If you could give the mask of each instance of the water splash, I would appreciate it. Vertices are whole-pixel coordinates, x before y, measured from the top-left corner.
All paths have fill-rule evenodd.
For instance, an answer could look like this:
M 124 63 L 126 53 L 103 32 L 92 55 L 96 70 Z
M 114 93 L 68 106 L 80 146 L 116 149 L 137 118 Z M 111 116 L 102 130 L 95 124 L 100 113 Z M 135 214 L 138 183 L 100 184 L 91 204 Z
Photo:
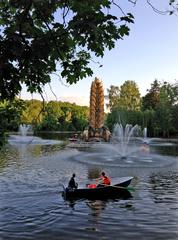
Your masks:
M 143 130 L 143 138 L 146 139 L 147 139 L 147 128 L 146 126 Z
M 20 124 L 19 128 L 18 135 L 9 135 L 8 142 L 9 144 L 14 145 L 18 145 L 20 146 L 29 144 L 32 145 L 48 145 L 61 144 L 62 142 L 63 141 L 47 139 L 43 139 L 39 137 L 37 137 L 33 135 L 32 126 L 30 125 L 24 124 Z
M 20 124 L 19 129 L 19 131 L 18 131 L 21 136 L 27 136 L 27 132 L 31 129 L 31 125 L 24 124 Z
M 139 126 L 137 125 L 132 126 L 131 124 L 126 124 L 124 127 L 122 124 L 116 123 L 114 126 L 112 138 L 112 142 L 115 146 L 115 149 L 117 146 L 118 150 L 119 155 L 120 153 L 121 158 L 128 158 L 126 157 L 136 151 L 135 146 L 133 143 L 140 134 L 141 130 Z M 130 146 L 130 144 L 132 141 L 132 146 Z

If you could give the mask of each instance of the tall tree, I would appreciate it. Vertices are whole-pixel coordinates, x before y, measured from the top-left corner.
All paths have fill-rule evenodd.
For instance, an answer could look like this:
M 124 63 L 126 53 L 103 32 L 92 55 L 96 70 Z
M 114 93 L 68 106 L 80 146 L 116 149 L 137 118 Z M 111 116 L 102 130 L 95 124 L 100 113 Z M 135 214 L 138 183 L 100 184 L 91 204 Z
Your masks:
M 168 100 L 170 104 L 170 105 L 174 105 L 174 104 L 178 103 L 178 81 L 176 84 L 176 82 L 173 84 L 171 84 L 165 81 L 162 85 L 161 90 L 162 88 L 162 92 L 164 89 L 164 91 L 167 95 Z
M 171 103 L 169 97 L 168 92 L 165 86 L 163 85 L 160 90 L 160 100 L 158 105 L 157 103 L 155 118 L 157 119 L 155 119 L 157 123 L 157 127 L 159 131 L 160 134 L 164 137 L 169 137 L 169 133 L 171 128 L 172 128 L 171 124 L 172 120 L 171 107 Z
M 178 138 L 178 129 L 177 125 L 178 121 L 178 103 L 172 107 L 172 114 L 173 118 L 172 116 L 172 122 L 173 134 L 177 136 Z
M 136 110 L 140 110 L 141 104 L 141 96 L 137 84 L 133 81 L 127 80 L 129 81 L 125 81 L 125 82 L 120 88 L 120 92 L 119 107 L 121 107 L 127 110 L 132 110 L 130 111 Z
M 160 95 L 160 89 L 161 85 L 159 81 L 156 78 L 152 84 L 151 83 L 151 87 L 148 91 L 147 89 L 148 93 L 142 98 L 142 108 L 143 110 L 150 109 L 155 109 L 158 103 L 159 103 Z
M 109 90 L 108 88 L 107 90 L 108 96 L 108 100 L 109 100 L 108 104 L 106 104 L 107 107 L 111 112 L 113 108 L 116 107 L 119 101 L 120 95 L 120 88 L 117 86 L 111 85 Z

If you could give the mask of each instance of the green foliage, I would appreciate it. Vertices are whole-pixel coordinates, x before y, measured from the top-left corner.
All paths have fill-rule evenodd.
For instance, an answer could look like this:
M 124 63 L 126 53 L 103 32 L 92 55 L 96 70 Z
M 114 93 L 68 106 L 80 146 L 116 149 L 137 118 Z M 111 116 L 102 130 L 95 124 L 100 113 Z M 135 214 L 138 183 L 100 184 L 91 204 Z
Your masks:
M 19 126 L 21 116 L 23 109 L 24 111 L 25 106 L 23 101 L 18 99 L 13 100 L 15 101 L 6 101 L 0 102 L 0 141 L 0 146 L 3 146 L 6 142 L 6 131 L 17 131 Z
M 124 125 L 128 123 L 133 125 L 138 124 L 142 128 L 147 127 L 149 137 L 164 137 L 177 136 L 178 134 L 177 126 L 178 116 L 177 112 L 178 100 L 178 83 L 172 84 L 167 83 L 165 80 L 162 84 L 156 80 L 151 84 L 151 87 L 149 91 L 142 100 L 142 106 L 139 112 L 136 107 L 134 110 L 129 110 L 131 109 L 131 105 L 134 100 L 131 101 L 132 97 L 132 92 L 129 87 L 127 88 L 128 81 L 125 82 L 118 92 L 116 90 L 120 89 L 112 86 L 109 92 L 109 104 L 111 111 L 108 115 L 107 119 L 106 124 L 112 132 L 113 125 L 118 122 L 124 124 Z
M 40 123 L 36 129 L 36 130 L 43 131 L 47 130 L 48 131 L 53 131 L 58 130 L 58 124 L 59 124 L 57 119 L 52 115 L 46 115 L 43 119 L 41 123 Z
M 121 85 L 121 87 L 111 85 L 110 87 L 111 88 L 107 90 L 108 92 L 109 104 L 108 102 L 107 106 L 111 111 L 115 108 L 119 108 L 117 107 L 130 111 L 136 111 L 140 110 L 141 104 L 141 99 L 139 90 L 136 83 L 133 81 L 125 81 L 123 85 Z
M 44 109 L 45 103 L 44 103 L 39 100 L 31 99 L 33 100 L 25 100 L 25 105 L 26 107 L 22 113 L 21 118 L 21 123 L 36 125 L 39 122 L 41 122 L 44 112 Z
M 152 82 L 150 90 L 146 90 L 149 92 L 142 98 L 142 109 L 144 110 L 149 109 L 153 109 L 155 110 L 159 102 L 160 96 L 159 97 L 160 93 L 160 88 L 161 84 L 156 78 L 153 83 Z
M 36 125 L 36 130 L 45 130 L 52 131 L 50 130 L 67 131 L 82 131 L 87 126 L 88 122 L 88 114 L 89 112 L 88 107 L 77 106 L 77 105 L 66 102 L 64 102 L 50 101 L 50 102 L 46 104 L 44 110 L 41 121 Z
M 139 90 L 137 84 L 133 81 L 128 81 L 130 80 L 126 81 L 125 82 L 121 87 L 120 90 L 120 95 L 119 106 L 130 111 L 136 111 L 140 110 L 141 104 L 141 99 Z
M 176 135 L 178 138 L 178 124 L 177 126 L 178 120 L 178 104 L 173 106 L 172 105 L 171 111 L 172 109 L 172 127 L 171 131 L 172 129 L 171 133 L 172 135 Z
M 11 102 L 8 101 L 0 102 L 0 118 L 1 124 L 0 131 L 0 135 L 5 136 L 5 131 L 18 131 L 19 125 L 23 123 L 33 125 L 35 130 L 52 131 L 58 130 L 63 131 L 82 131 L 88 124 L 88 117 L 89 111 L 88 107 L 83 106 L 77 106 L 76 104 L 72 104 L 67 102 L 63 102 L 51 101 L 47 103 L 46 102 L 42 102 L 38 100 L 21 100 L 17 99 Z
M 108 88 L 107 91 L 108 95 L 109 103 L 106 105 L 109 110 L 112 111 L 112 109 L 118 105 L 120 94 L 120 88 L 117 86 L 111 85 L 109 90 Z
M 12 0 L 10 1 L 0 1 L 0 77 L 0 99 L 12 99 L 21 91 L 22 83 L 26 85 L 29 92 L 38 92 L 42 94 L 42 88 L 45 84 L 50 82 L 50 74 L 56 71 L 56 64 L 60 64 L 60 75 L 70 84 L 75 83 L 80 79 L 92 75 L 92 70 L 89 65 L 92 56 L 103 57 L 106 48 L 110 50 L 115 47 L 115 42 L 120 39 L 129 34 L 129 27 L 125 24 L 133 23 L 134 16 L 130 13 L 123 16 L 118 16 L 118 11 L 116 16 L 111 13 L 111 7 L 119 7 L 111 0 L 57 0 Z M 121 15 L 124 13 L 120 11 Z
M 167 90 L 166 86 L 163 85 L 160 89 L 160 98 L 159 103 L 156 108 L 156 113 L 155 115 L 158 127 L 158 134 L 163 136 L 164 137 L 169 137 L 169 132 L 172 127 L 171 124 L 172 119 L 171 110 L 171 102 L 169 96 L 169 94 Z
M 0 130 L 0 147 L 2 147 L 5 143 L 6 142 L 5 133 L 7 128 L 8 122 L 7 124 L 7 119 L 5 118 L 6 114 L 6 113 L 3 107 L 1 105 L 0 107 L 0 123 L 1 121 Z
M 18 129 L 19 125 L 21 122 L 21 115 L 23 111 L 25 108 L 25 104 L 23 100 L 16 99 L 12 101 L 4 101 L 0 103 L 1 113 L 1 127 L 6 131 L 8 128 L 8 131 L 15 131 Z
M 167 83 L 166 81 L 161 84 L 161 83 L 156 80 L 151 84 L 151 88 L 149 91 L 145 96 L 142 101 L 142 109 L 147 111 L 149 110 L 154 112 L 153 116 L 151 121 L 149 121 L 149 131 L 151 136 L 164 137 L 168 137 L 171 135 L 169 134 L 177 135 L 176 131 L 175 122 L 174 120 L 176 115 L 175 111 L 172 109 L 175 109 L 178 102 L 178 85 L 177 83 L 173 84 Z
M 178 101 L 178 82 L 174 84 L 171 84 L 165 81 L 161 87 L 160 92 L 161 90 L 163 94 L 164 93 L 167 97 L 167 103 L 168 101 L 170 105 L 173 105 L 177 103 Z
M 133 125 L 137 124 L 142 127 L 144 127 L 143 122 L 143 116 L 142 112 L 138 111 L 134 111 L 128 110 L 119 107 L 115 108 L 114 108 L 112 112 L 108 114 L 108 115 L 107 119 L 106 124 L 112 132 L 112 129 L 115 123 L 120 123 L 124 125 L 128 124 L 132 124 Z
M 145 127 L 147 127 L 148 137 L 156 137 L 156 131 L 155 116 L 155 112 L 156 114 L 155 110 L 151 109 L 146 109 L 148 110 L 142 111 L 142 120 L 143 122 L 141 126 L 144 128 Z

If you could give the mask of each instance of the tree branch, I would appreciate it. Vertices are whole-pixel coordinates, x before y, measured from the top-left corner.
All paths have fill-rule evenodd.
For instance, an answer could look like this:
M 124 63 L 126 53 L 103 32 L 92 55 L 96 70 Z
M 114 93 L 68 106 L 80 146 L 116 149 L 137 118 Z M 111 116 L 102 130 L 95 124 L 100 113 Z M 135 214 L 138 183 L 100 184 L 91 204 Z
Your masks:
M 114 4 L 113 5 L 117 6 L 120 10 L 123 15 L 125 16 L 126 15 L 120 6 L 116 3 L 115 2 L 114 0 L 110 1 Z
M 42 21 L 44 21 L 45 24 L 49 31 L 52 38 L 57 51 L 60 58 L 61 60 L 62 58 L 62 54 L 61 54 L 59 49 L 55 38 L 50 27 L 49 28 L 49 24 L 48 24 L 43 16 L 43 15 L 36 5 L 34 4 L 36 8 L 37 11 L 41 17 Z
M 165 10 L 167 11 L 162 11 L 154 7 L 154 5 L 149 1 L 151 0 L 147 0 L 148 5 L 153 9 L 153 11 L 159 14 L 164 15 L 170 14 L 171 11 Z

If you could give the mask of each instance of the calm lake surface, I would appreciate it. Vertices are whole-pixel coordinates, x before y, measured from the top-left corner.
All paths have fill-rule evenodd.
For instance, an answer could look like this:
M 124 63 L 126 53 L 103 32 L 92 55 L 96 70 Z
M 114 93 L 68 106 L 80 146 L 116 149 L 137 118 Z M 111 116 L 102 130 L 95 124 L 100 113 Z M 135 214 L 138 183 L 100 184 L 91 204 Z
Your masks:
M 98 143 L 84 146 L 79 144 L 76 149 L 75 144 L 71 144 L 67 147 L 61 142 L 46 139 L 21 137 L 12 136 L 4 151 L 0 153 L 0 240 L 31 239 L 45 240 L 82 239 L 119 239 L 126 240 L 130 239 L 149 240 L 155 239 L 168 240 L 178 239 L 178 142 L 172 140 L 168 141 L 156 139 L 149 142 L 149 151 L 143 152 L 139 150 L 129 153 L 131 155 L 126 159 L 120 159 L 117 149 L 117 145 Z M 136 190 L 131 192 L 133 198 L 127 199 L 119 199 L 104 201 L 98 200 L 94 201 L 84 200 L 80 200 L 73 202 L 69 202 L 64 200 L 61 195 L 62 188 L 61 184 L 67 185 L 69 179 L 74 171 L 76 174 L 76 179 L 79 185 L 82 186 L 99 176 L 101 170 L 105 170 L 113 180 L 124 176 L 134 176 L 131 186 Z

